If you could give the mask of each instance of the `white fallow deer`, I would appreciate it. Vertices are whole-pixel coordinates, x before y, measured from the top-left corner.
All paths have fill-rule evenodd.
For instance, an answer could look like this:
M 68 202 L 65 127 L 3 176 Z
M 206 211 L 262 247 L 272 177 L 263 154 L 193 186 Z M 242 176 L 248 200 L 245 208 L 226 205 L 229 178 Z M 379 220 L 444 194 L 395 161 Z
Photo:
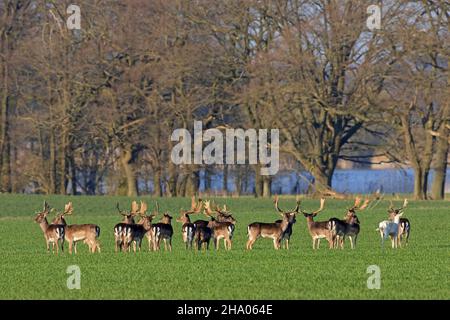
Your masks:
M 55 253 L 55 244 L 56 246 L 56 253 L 59 254 L 59 250 L 58 243 L 61 247 L 61 251 L 64 251 L 64 226 L 62 225 L 49 224 L 47 220 L 47 216 L 50 211 L 50 208 L 47 202 L 44 202 L 43 210 L 37 213 L 35 218 L 35 222 L 38 223 L 44 235 L 45 239 L 48 253 L 50 249 L 50 242 L 52 245 L 52 252 Z
M 384 247 L 384 241 L 389 237 L 391 238 L 391 242 L 392 248 L 398 248 L 399 244 L 401 248 L 401 243 L 402 235 L 406 235 L 405 236 L 407 240 L 409 237 L 410 225 L 409 220 L 405 219 L 402 223 L 401 218 L 408 203 L 406 198 L 401 208 L 395 209 L 393 208 L 392 201 L 389 210 L 388 208 L 389 219 L 379 223 L 379 226 L 376 230 L 380 232 L 381 240 L 381 246 Z
M 274 203 L 276 209 L 282 217 L 281 222 L 268 223 L 256 222 L 248 225 L 248 240 L 246 246 L 247 250 L 252 250 L 254 242 L 260 237 L 265 238 L 271 238 L 273 241 L 274 249 L 276 250 L 280 249 L 283 236 L 287 229 L 294 223 L 297 212 L 298 213 L 300 206 L 300 202 L 301 201 L 297 200 L 297 205 L 293 210 L 289 211 L 284 211 L 279 208 L 278 201 L 279 203 L 278 196 L 275 196 Z
M 77 242 L 82 241 L 89 246 L 89 252 L 95 253 L 96 251 L 100 252 L 100 246 L 98 240 L 97 240 L 100 235 L 100 226 L 93 224 L 79 224 L 69 225 L 66 223 L 65 216 L 68 215 L 72 215 L 73 211 L 73 206 L 71 201 L 65 205 L 64 211 L 56 216 L 52 223 L 62 225 L 65 227 L 65 239 L 69 244 L 69 253 L 72 254 L 72 247 L 77 255 Z

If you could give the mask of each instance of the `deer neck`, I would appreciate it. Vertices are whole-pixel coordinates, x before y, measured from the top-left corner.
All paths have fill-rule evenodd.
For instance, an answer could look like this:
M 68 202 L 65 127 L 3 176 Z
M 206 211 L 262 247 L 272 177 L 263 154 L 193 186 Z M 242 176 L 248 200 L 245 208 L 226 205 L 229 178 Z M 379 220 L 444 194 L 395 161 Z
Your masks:
M 48 230 L 49 225 L 47 220 L 45 217 L 44 219 L 39 225 L 41 229 L 44 233 Z
M 314 222 L 313 217 L 311 216 L 307 216 L 306 221 L 307 219 L 307 224 L 308 228 L 312 228 L 311 227 Z
M 287 229 L 289 225 L 289 221 L 286 219 L 284 217 L 280 225 L 281 229 L 283 232 Z

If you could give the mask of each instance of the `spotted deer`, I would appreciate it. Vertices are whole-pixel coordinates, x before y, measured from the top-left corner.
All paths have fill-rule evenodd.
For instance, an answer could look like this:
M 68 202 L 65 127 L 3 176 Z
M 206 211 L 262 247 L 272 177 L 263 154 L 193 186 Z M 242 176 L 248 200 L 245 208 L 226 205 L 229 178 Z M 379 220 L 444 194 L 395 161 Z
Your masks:
M 320 239 L 325 239 L 328 241 L 330 249 L 333 248 L 334 240 L 329 221 L 322 221 L 318 222 L 314 221 L 315 216 L 322 211 L 324 207 L 325 199 L 322 198 L 320 202 L 320 207 L 318 210 L 311 212 L 301 211 L 307 220 L 307 227 L 311 237 L 313 241 L 313 249 L 319 249 L 320 243 Z
M 290 225 L 294 223 L 296 215 L 299 211 L 300 207 L 300 202 L 298 199 L 296 206 L 293 210 L 289 211 L 284 211 L 279 208 L 279 203 L 278 196 L 275 196 L 274 202 L 275 208 L 279 213 L 282 217 L 281 222 L 267 223 L 255 222 L 247 226 L 248 234 L 248 240 L 246 246 L 246 250 L 252 250 L 254 242 L 260 237 L 265 238 L 272 238 L 274 247 L 277 251 L 281 246 L 281 241 L 284 234 Z
M 235 220 L 231 216 L 232 220 L 225 222 L 219 222 L 214 215 L 213 211 L 211 210 L 210 201 L 204 201 L 204 214 L 208 216 L 210 220 L 207 227 L 211 229 L 212 233 L 213 242 L 216 250 L 219 250 L 220 244 L 220 240 L 224 238 L 224 244 L 225 250 L 231 250 L 232 244 L 232 238 L 233 232 L 235 228 Z
M 73 207 L 72 202 L 66 204 L 63 212 L 58 214 L 57 215 L 52 222 L 54 224 L 63 225 L 65 229 L 65 239 L 69 244 L 69 253 L 72 254 L 72 247 L 77 255 L 77 242 L 82 241 L 89 246 L 89 252 L 95 253 L 96 251 L 100 252 L 100 246 L 98 240 L 97 240 L 100 235 L 100 226 L 93 224 L 79 224 L 69 225 L 66 223 L 65 216 L 68 215 L 72 215 L 73 211 Z
M 147 237 L 149 249 L 150 252 L 153 248 L 153 235 L 151 231 L 152 229 L 152 222 L 153 218 L 157 215 L 157 211 L 153 212 L 150 216 L 146 214 L 147 210 L 147 204 L 141 200 L 138 211 L 140 218 L 139 223 L 125 225 L 122 230 L 123 236 L 122 242 L 124 251 L 131 250 L 131 243 L 133 246 L 133 252 L 136 253 L 136 250 L 141 251 L 142 241 L 144 237 Z M 158 208 L 158 205 L 155 206 Z
M 166 252 L 168 247 L 170 252 L 172 249 L 172 244 L 173 228 L 171 222 L 173 218 L 170 214 L 166 212 L 161 219 L 159 223 L 153 224 L 151 230 L 153 238 L 153 244 L 154 250 L 159 251 L 160 249 L 160 243 L 162 239 L 164 242 L 164 248 Z
M 123 243 L 124 235 L 123 231 L 126 226 L 131 224 L 135 224 L 134 218 L 137 213 L 139 208 L 137 202 L 133 201 L 131 205 L 131 209 L 128 213 L 128 211 L 121 210 L 118 202 L 116 207 L 118 211 L 123 217 L 123 221 L 119 223 L 114 226 L 115 249 L 115 252 L 119 251 L 118 250 L 122 251 L 123 247 Z
M 367 208 L 370 200 L 366 199 L 362 205 L 361 202 L 361 198 L 357 197 L 355 201 L 353 206 L 347 209 L 347 212 L 343 220 L 337 218 L 333 218 L 329 219 L 330 226 L 333 236 L 333 248 L 344 248 L 344 243 L 346 235 L 350 240 L 352 250 L 356 247 L 356 240 L 358 236 L 360 229 L 360 222 L 356 214 L 357 211 L 361 211 Z
M 48 253 L 50 249 L 50 242 L 52 245 L 52 252 L 55 253 L 55 244 L 56 246 L 56 253 L 59 254 L 59 248 L 58 243 L 61 247 L 61 251 L 64 251 L 64 247 L 65 229 L 63 225 L 49 224 L 47 220 L 47 216 L 50 211 L 50 207 L 46 201 L 44 201 L 43 209 L 41 212 L 37 212 L 34 221 L 38 223 L 44 235 L 45 239 Z
M 181 209 L 180 213 L 180 217 L 176 219 L 176 221 L 182 223 L 182 237 L 185 244 L 186 249 L 192 249 L 192 244 L 194 240 L 196 233 L 196 225 L 191 222 L 189 215 L 200 212 L 202 208 L 203 204 L 202 200 L 200 198 L 197 202 L 194 195 L 191 200 L 191 206 L 190 210 L 183 210 Z

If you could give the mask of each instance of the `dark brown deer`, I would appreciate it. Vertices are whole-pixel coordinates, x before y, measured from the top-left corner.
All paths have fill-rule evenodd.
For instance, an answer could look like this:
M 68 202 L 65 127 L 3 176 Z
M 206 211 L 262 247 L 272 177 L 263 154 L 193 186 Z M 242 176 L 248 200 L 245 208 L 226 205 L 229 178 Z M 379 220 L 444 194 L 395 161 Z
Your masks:
M 152 213 L 151 215 L 146 215 L 147 209 L 147 204 L 141 200 L 140 205 L 138 210 L 140 218 L 139 222 L 135 224 L 128 224 L 123 227 L 123 238 L 122 242 L 123 244 L 123 248 L 125 251 L 129 249 L 131 244 L 133 245 L 133 252 L 136 253 L 137 249 L 140 253 L 144 236 L 148 238 L 149 251 L 153 250 L 153 234 L 151 233 L 152 227 L 152 222 L 153 218 L 157 215 L 157 211 Z
M 300 207 L 300 202 L 301 201 L 297 200 L 297 205 L 293 210 L 289 211 L 284 211 L 279 208 L 279 203 L 278 196 L 275 196 L 274 202 L 276 210 L 279 212 L 282 217 L 281 222 L 268 223 L 256 222 L 248 225 L 248 240 L 246 246 L 247 250 L 251 250 L 255 241 L 260 237 L 265 238 L 272 238 L 274 247 L 277 251 L 281 246 L 281 242 L 283 235 L 286 231 L 288 227 L 294 223 L 296 215 L 299 211 Z
M 191 222 L 189 215 L 201 212 L 203 204 L 202 200 L 200 198 L 197 202 L 194 195 L 191 200 L 191 206 L 190 210 L 181 210 L 180 217 L 175 220 L 182 223 L 182 237 L 185 244 L 186 249 L 192 249 L 192 244 L 194 240 L 196 231 L 196 225 Z
M 135 224 L 134 217 L 137 213 L 139 208 L 137 202 L 133 201 L 131 205 L 131 209 L 129 212 L 121 210 L 119 206 L 119 203 L 117 203 L 117 209 L 119 213 L 123 216 L 123 220 L 122 222 L 115 225 L 114 228 L 115 248 L 115 252 L 119 251 L 118 250 L 122 251 L 123 247 L 123 243 L 124 235 L 123 231 L 126 226 L 130 224 Z
M 160 251 L 160 243 L 162 239 L 164 242 L 164 246 L 166 252 L 168 245 L 169 251 L 172 251 L 172 244 L 173 228 L 171 222 L 173 218 L 170 214 L 166 212 L 161 219 L 159 223 L 153 224 L 151 229 L 153 240 L 153 246 L 156 251 Z
M 329 228 L 331 229 L 333 236 L 333 247 L 336 248 L 340 247 L 343 250 L 344 246 L 345 237 L 348 236 L 350 240 L 352 249 L 356 248 L 356 240 L 358 236 L 360 229 L 360 223 L 358 218 L 356 214 L 357 211 L 361 211 L 368 207 L 370 200 L 366 199 L 362 205 L 361 202 L 361 198 L 357 197 L 355 201 L 353 206 L 347 209 L 347 212 L 343 220 L 337 218 L 333 218 L 329 219 Z

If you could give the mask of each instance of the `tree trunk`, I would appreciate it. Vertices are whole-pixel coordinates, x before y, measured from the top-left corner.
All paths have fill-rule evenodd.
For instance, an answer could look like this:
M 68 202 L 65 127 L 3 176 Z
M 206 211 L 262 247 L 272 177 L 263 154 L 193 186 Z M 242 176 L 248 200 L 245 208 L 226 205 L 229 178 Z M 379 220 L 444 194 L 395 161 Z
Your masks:
M 162 168 L 158 167 L 154 170 L 153 176 L 153 180 L 154 192 L 153 191 L 154 196 L 159 197 L 163 196 L 162 195 L 161 180 L 161 169 Z
M 432 199 L 436 200 L 440 200 L 444 199 L 445 195 L 445 183 L 446 179 L 447 163 L 449 148 L 449 142 L 448 138 L 449 134 L 449 131 L 444 120 L 439 131 L 439 136 L 437 142 L 436 154 L 434 173 L 434 177 L 431 194 Z
M 137 180 L 135 174 L 132 162 L 133 162 L 133 155 L 131 150 L 127 149 L 122 149 L 120 158 L 121 162 L 124 172 L 126 180 L 127 191 L 126 195 L 130 197 L 134 197 L 138 196 Z
M 223 171 L 223 184 L 222 188 L 225 195 L 228 195 L 228 179 L 229 169 L 227 164 L 224 164 Z
M 11 149 L 9 132 L 9 120 L 10 98 L 8 94 L 6 81 L 7 79 L 7 69 L 5 66 L 5 81 L 2 100 L 1 104 L 0 119 L 1 120 L 0 125 L 0 172 L 1 176 L 0 183 L 0 191 L 5 192 L 11 192 L 11 168 L 10 153 Z
M 263 181 L 262 177 L 260 173 L 260 167 L 261 166 L 257 165 L 255 167 L 255 187 L 254 194 L 255 192 L 255 197 L 262 197 L 263 195 Z
M 186 191 L 185 196 L 191 197 L 198 194 L 199 188 L 199 181 L 200 183 L 199 177 L 199 173 L 198 169 L 194 169 L 188 176 L 187 180 Z
M 49 170 L 49 188 L 48 192 L 51 194 L 55 194 L 57 189 L 57 178 L 56 176 L 57 166 L 56 145 L 54 131 L 52 128 L 50 131 L 50 142 L 49 149 L 50 147 Z
M 316 167 L 311 170 L 311 174 L 312 174 L 314 178 L 314 182 L 315 192 L 318 193 L 324 193 L 329 192 L 332 188 L 331 189 L 332 183 L 332 174 L 328 174 L 324 172 L 324 170 L 319 169 L 321 168 Z
M 263 184 L 262 197 L 268 198 L 271 197 L 271 193 L 272 177 L 268 176 L 263 176 L 262 181 L 263 179 Z
M 424 174 L 422 168 L 418 167 L 414 167 L 414 198 L 417 200 L 423 200 L 425 199 L 424 188 L 423 183 L 424 185 Z

